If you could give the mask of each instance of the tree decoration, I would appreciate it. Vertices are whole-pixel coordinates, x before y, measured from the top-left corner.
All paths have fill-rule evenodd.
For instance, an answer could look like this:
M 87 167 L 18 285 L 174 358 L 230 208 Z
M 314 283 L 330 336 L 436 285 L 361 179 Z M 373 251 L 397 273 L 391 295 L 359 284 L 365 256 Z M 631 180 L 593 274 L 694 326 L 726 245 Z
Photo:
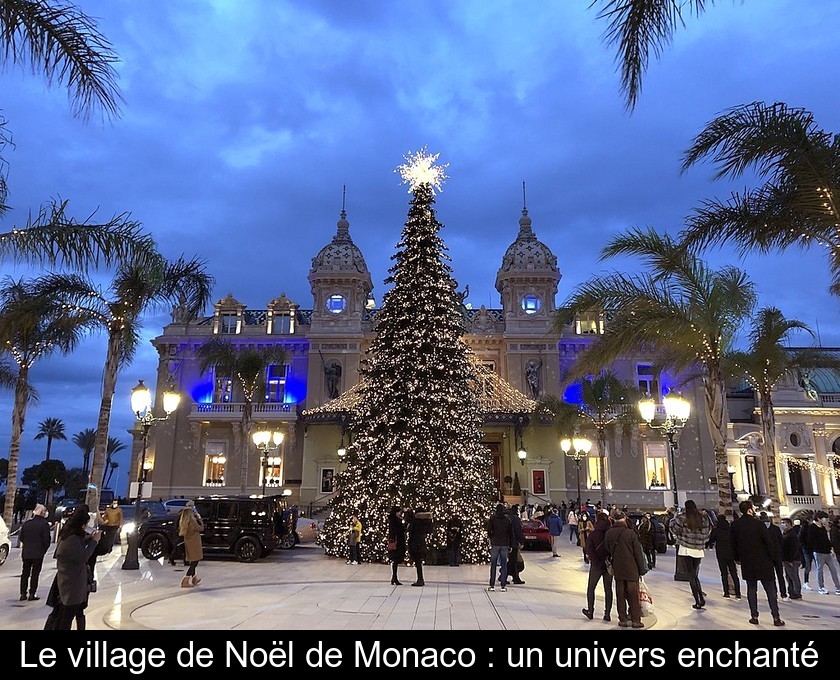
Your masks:
M 346 447 L 345 468 L 336 476 L 337 490 L 321 541 L 328 555 L 346 557 L 349 518 L 356 514 L 363 524 L 362 560 L 379 562 L 387 560 L 387 516 L 392 506 L 427 509 L 432 513 L 433 530 L 428 539 L 430 563 L 445 552 L 445 525 L 452 516 L 460 517 L 463 523 L 462 559 L 470 563 L 486 562 L 489 548 L 484 524 L 494 499 L 490 453 L 482 444 L 482 415 L 476 385 L 480 379 L 462 337 L 465 329 L 445 246 L 438 233 L 441 228 L 434 211 L 434 195 L 445 176 L 441 166 L 434 164 L 438 156 L 423 151 L 405 156 L 408 163 L 397 168 L 413 193 L 407 218 L 386 283 L 394 285 L 386 294 L 377 316 L 376 336 L 363 363 L 356 412 L 351 418 L 352 443 Z

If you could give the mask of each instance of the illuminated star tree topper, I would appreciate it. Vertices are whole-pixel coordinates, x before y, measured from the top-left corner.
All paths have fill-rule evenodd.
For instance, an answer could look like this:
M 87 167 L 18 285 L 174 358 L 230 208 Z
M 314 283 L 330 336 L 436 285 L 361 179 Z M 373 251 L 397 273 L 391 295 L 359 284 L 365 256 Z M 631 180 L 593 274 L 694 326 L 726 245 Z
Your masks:
M 445 169 L 449 164 L 435 165 L 440 154 L 430 154 L 424 146 L 420 151 L 414 153 L 410 152 L 403 158 L 408 162 L 399 166 L 395 171 L 401 175 L 403 184 L 409 184 L 408 192 L 412 194 L 419 185 L 428 184 L 432 187 L 433 194 L 436 189 L 440 193 L 443 181 L 449 177 L 445 174 Z

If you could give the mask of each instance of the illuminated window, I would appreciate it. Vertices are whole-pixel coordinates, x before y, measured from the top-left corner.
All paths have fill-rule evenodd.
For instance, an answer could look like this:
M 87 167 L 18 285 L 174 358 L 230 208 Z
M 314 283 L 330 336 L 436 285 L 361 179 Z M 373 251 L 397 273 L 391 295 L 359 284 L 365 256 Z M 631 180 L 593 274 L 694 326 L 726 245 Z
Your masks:
M 535 314 L 540 311 L 542 303 L 540 296 L 533 294 L 527 294 L 522 297 L 521 302 L 521 307 L 524 312 L 529 315 Z
M 273 365 L 269 366 L 267 373 L 265 399 L 265 403 L 282 403 L 284 395 L 286 379 L 288 372 L 289 366 L 285 364 L 283 365 Z
M 346 300 L 341 294 L 334 294 L 327 298 L 326 307 L 329 312 L 335 314 L 340 314 L 346 309 Z
M 588 483 L 589 488 L 601 488 L 602 481 L 600 477 L 600 459 L 596 456 L 588 456 L 586 460 L 586 467 Z
M 645 462 L 646 478 L 646 483 L 648 487 L 653 489 L 664 488 L 668 488 L 667 459 L 664 455 L 656 455 L 655 451 L 649 449 Z
M 224 486 L 225 480 L 225 470 L 227 455 L 227 442 L 221 441 L 208 441 L 205 446 L 204 486 Z
M 216 375 L 214 382 L 214 388 L 213 403 L 229 403 L 232 398 L 232 387 L 233 383 L 231 378 L 227 376 L 222 376 Z
M 265 485 L 267 488 L 277 488 L 283 485 L 282 481 L 283 477 L 282 470 L 282 456 L 276 455 L 270 455 L 266 457 L 265 461 L 261 460 L 260 481 L 261 485 L 263 482 L 263 474 L 265 481 Z M 261 465 L 264 461 L 265 465 Z
M 643 394 L 647 394 L 651 396 L 656 400 L 660 395 L 659 381 L 654 373 L 653 366 L 646 364 L 640 364 L 636 366 L 637 380 L 638 387 Z
M 828 459 L 833 471 L 832 480 L 832 489 L 835 496 L 840 494 L 840 457 L 836 453 L 833 455 L 829 455 Z

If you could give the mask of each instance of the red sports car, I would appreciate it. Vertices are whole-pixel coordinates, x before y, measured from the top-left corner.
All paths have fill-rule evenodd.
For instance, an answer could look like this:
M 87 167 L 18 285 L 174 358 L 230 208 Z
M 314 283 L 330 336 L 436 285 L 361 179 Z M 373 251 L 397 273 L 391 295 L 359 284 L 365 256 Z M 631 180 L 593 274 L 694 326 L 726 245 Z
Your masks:
M 551 541 L 548 529 L 542 521 L 534 519 L 529 520 L 522 520 L 523 539 L 524 549 L 539 550 L 551 550 Z

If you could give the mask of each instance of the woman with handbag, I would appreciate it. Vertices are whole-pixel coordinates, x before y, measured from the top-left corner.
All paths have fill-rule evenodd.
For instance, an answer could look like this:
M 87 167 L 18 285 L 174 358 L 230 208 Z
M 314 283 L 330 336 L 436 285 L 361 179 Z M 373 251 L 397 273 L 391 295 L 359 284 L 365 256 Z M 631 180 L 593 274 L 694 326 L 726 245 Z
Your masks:
M 406 542 L 405 527 L 403 520 L 403 512 L 401 507 L 397 506 L 393 506 L 388 516 L 387 551 L 392 568 L 391 585 L 402 585 L 397 576 L 397 572 L 399 564 L 403 563 L 405 559 Z
M 677 556 L 682 559 L 686 566 L 688 574 L 688 580 L 695 603 L 691 606 L 695 609 L 702 609 L 706 606 L 699 578 L 699 570 L 705 547 L 709 539 L 712 527 L 708 515 L 700 512 L 694 501 L 689 499 L 685 503 L 684 511 L 677 515 L 671 522 L 671 530 L 678 548 Z

